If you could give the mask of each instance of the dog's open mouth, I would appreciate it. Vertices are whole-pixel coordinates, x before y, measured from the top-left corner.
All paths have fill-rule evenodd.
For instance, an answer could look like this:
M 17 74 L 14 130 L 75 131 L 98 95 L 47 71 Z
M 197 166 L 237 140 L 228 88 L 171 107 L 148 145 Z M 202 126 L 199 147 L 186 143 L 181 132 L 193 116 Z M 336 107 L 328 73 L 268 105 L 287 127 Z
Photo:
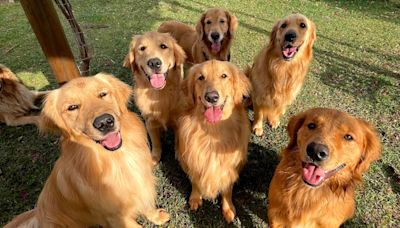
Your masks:
M 325 180 L 334 175 L 346 166 L 344 163 L 335 168 L 335 169 L 328 171 L 323 170 L 322 168 L 317 165 L 313 163 L 309 163 L 303 162 L 302 165 L 303 166 L 302 173 L 303 182 L 310 186 L 315 187 L 319 186 Z
M 222 41 L 214 41 L 213 43 L 212 41 L 211 48 L 212 52 L 215 53 L 215 54 L 220 52 L 222 44 Z
M 296 54 L 298 51 L 300 47 L 301 46 L 297 46 L 297 47 L 290 45 L 292 44 L 288 44 L 286 45 L 282 48 L 282 52 L 283 58 L 287 61 L 291 60 Z
M 216 124 L 221 119 L 223 110 L 225 103 L 226 99 L 223 104 L 218 106 L 206 106 L 205 109 L 204 115 L 208 123 L 209 122 L 211 124 Z
M 147 74 L 145 70 L 142 68 L 143 73 L 145 74 L 149 81 L 152 87 L 157 90 L 160 90 L 164 88 L 166 84 L 166 78 L 168 74 L 169 73 L 152 73 L 151 75 Z
M 122 139 L 120 131 L 118 131 L 116 132 L 109 133 L 101 140 L 97 140 L 96 142 L 100 144 L 106 149 L 110 151 L 114 151 L 118 149 L 122 146 Z

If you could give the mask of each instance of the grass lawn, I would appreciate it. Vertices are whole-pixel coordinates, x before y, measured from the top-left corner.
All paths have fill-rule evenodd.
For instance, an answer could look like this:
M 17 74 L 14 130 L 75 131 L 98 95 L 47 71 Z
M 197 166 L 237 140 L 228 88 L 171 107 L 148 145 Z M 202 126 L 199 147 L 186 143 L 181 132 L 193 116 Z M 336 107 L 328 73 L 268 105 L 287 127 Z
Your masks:
M 272 130 L 266 125 L 264 138 L 252 136 L 249 148 L 249 161 L 234 189 L 234 203 L 237 209 L 237 218 L 233 225 L 239 227 L 266 227 L 268 222 L 267 215 L 267 196 L 268 186 L 279 158 L 279 153 L 288 140 L 285 128 L 289 117 L 308 108 L 319 106 L 336 108 L 372 122 L 378 129 L 383 145 L 383 157 L 371 167 L 364 177 L 364 186 L 357 191 L 357 210 L 355 216 L 344 227 L 400 227 L 400 41 L 400 4 L 399 0 L 373 1 L 362 0 L 342 1 L 321 0 L 317 1 L 263 1 L 161 0 L 130 1 L 116 0 L 71 0 L 76 17 L 84 30 L 92 49 L 91 75 L 101 71 L 112 73 L 131 85 L 131 73 L 122 67 L 122 61 L 127 51 L 132 34 L 140 34 L 146 31 L 156 30 L 159 24 L 166 20 L 175 19 L 194 25 L 203 11 L 212 6 L 222 6 L 238 17 L 239 26 L 232 52 L 232 62 L 242 67 L 250 63 L 255 55 L 266 42 L 275 21 L 293 12 L 303 13 L 315 22 L 317 29 L 317 40 L 314 47 L 314 59 L 302 91 L 284 117 L 279 128 Z M 0 226 L 21 212 L 32 209 L 59 153 L 57 136 L 41 136 L 33 126 L 13 127 L 0 126 Z M 0 62 L 8 66 L 30 87 L 41 90 L 57 88 L 52 73 L 19 3 L 11 4 L 0 4 Z M 189 211 L 187 203 L 190 192 L 190 182 L 174 158 L 173 134 L 166 134 L 162 161 L 155 171 L 158 178 L 158 205 L 167 209 L 172 216 L 169 227 L 220 227 L 225 226 L 218 201 L 206 201 L 202 208 L 194 213 Z M 73 51 L 77 53 L 76 45 L 68 24 L 59 14 Z M 147 221 L 141 220 L 145 226 L 152 226 Z

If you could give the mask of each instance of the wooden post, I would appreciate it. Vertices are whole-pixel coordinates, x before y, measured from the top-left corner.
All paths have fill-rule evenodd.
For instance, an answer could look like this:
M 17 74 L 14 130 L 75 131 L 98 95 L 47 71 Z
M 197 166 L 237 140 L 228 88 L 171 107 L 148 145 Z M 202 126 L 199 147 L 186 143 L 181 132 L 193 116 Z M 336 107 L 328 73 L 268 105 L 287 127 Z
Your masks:
M 50 65 L 58 83 L 61 85 L 66 82 L 81 75 L 75 63 L 74 58 L 69 46 L 59 19 L 51 0 L 21 0 L 20 2 L 30 23 L 33 30 Z

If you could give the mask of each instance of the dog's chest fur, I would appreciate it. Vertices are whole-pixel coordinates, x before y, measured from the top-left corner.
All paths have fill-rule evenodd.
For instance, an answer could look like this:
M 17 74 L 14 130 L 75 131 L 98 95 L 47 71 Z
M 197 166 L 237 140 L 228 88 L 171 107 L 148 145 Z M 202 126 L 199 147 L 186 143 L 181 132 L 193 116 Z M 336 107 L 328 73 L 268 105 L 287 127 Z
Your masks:
M 178 134 L 179 147 L 177 156 L 183 168 L 193 182 L 196 182 L 204 196 L 208 198 L 214 198 L 223 190 L 231 186 L 237 180 L 240 170 L 247 160 L 247 147 L 250 133 L 248 124 L 239 124 L 228 120 L 224 123 L 218 123 L 215 127 L 199 120 L 194 119 L 195 117 L 188 115 L 180 119 Z

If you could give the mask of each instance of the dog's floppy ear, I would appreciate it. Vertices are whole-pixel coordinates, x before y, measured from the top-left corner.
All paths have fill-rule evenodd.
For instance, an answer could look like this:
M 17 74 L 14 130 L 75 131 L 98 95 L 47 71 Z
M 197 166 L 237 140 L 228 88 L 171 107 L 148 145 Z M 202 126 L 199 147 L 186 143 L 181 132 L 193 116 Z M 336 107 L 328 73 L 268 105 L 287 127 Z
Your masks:
M 370 124 L 363 120 L 358 120 L 360 121 L 362 126 L 363 126 L 364 137 L 363 144 L 363 149 L 361 157 L 359 162 L 355 169 L 355 178 L 361 180 L 362 174 L 366 171 L 367 171 L 369 167 L 372 162 L 379 159 L 381 151 L 381 147 L 380 140 L 376 132 L 376 131 Z
M 135 66 L 135 62 L 134 53 L 137 41 L 138 40 L 140 36 L 135 36 L 131 38 L 133 39 L 132 40 L 129 46 L 129 50 L 128 53 L 124 59 L 123 63 L 123 67 L 127 68 L 132 69 L 133 72 Z
M 238 21 L 236 17 L 237 16 L 235 16 L 231 14 L 227 11 L 225 11 L 226 15 L 228 19 L 229 25 L 229 33 L 231 37 L 233 37 L 237 29 L 238 25 Z
M 313 22 L 309 20 L 310 30 L 310 39 L 309 44 L 312 46 L 316 39 L 316 27 L 314 23 L 315 22 Z
M 181 88 L 183 93 L 185 97 L 186 102 L 188 106 L 189 107 L 193 107 L 195 103 L 194 84 L 196 79 L 195 70 L 196 67 L 195 66 L 191 68 L 187 77 L 182 81 Z
M 232 65 L 231 67 L 235 69 L 233 70 L 234 74 L 234 100 L 235 104 L 243 104 L 243 99 L 246 98 L 250 97 L 251 90 L 252 88 L 251 83 L 248 77 L 241 71 L 236 67 Z
M 198 37 L 199 40 L 202 40 L 204 35 L 204 21 L 206 14 L 206 12 L 204 12 L 201 16 L 200 20 L 197 22 L 196 26 L 196 30 Z
M 41 112 L 39 120 L 39 128 L 41 132 L 45 133 L 47 132 L 59 134 L 59 133 L 63 133 L 64 131 L 68 131 L 63 120 L 60 115 L 57 105 L 58 99 L 60 93 L 60 89 L 56 89 L 47 94 L 44 101 L 44 105 Z
M 94 76 L 96 77 L 110 85 L 113 90 L 113 93 L 117 102 L 118 102 L 120 108 L 122 112 L 126 112 L 128 111 L 127 106 L 128 102 L 130 101 L 132 92 L 132 88 L 128 85 L 115 77 L 113 75 L 104 73 L 100 73 Z
M 174 38 L 172 38 L 174 41 L 174 50 L 175 64 L 176 66 L 180 66 L 183 65 L 187 57 L 185 52 L 182 47 L 178 44 Z
M 269 46 L 275 45 L 274 44 L 276 41 L 277 34 L 281 21 L 277 21 L 274 26 L 270 34 L 270 39 Z
M 289 150 L 290 150 L 294 149 L 297 145 L 297 133 L 299 129 L 300 129 L 304 122 L 307 114 L 307 112 L 303 112 L 301 113 L 296 115 L 290 118 L 287 128 L 287 130 L 289 137 L 289 143 L 286 149 Z

